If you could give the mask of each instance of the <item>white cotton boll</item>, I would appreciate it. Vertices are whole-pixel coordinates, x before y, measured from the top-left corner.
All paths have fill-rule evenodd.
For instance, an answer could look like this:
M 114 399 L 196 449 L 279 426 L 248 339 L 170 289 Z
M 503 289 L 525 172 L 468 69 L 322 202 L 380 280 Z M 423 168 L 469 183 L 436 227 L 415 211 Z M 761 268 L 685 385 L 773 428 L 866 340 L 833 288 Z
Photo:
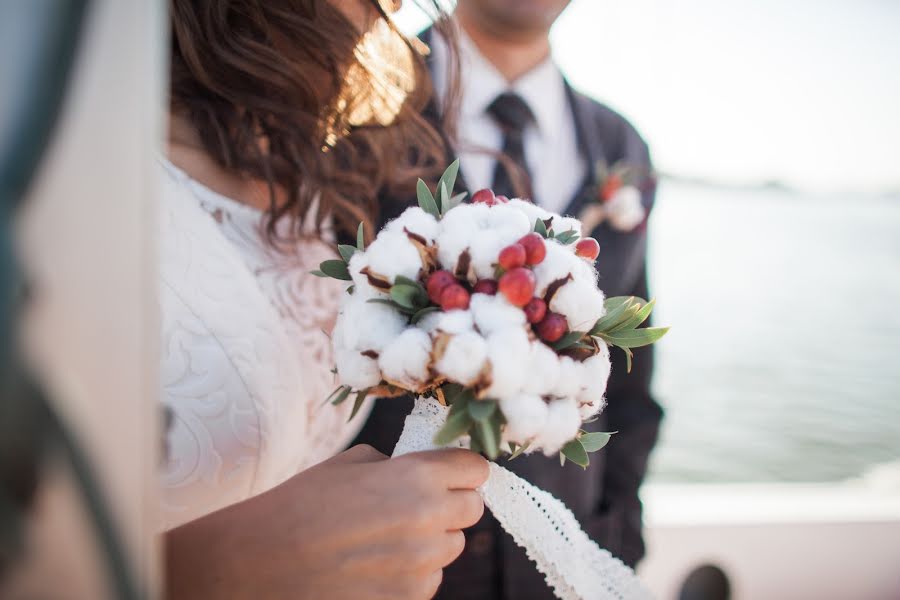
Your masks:
M 551 349 L 540 341 L 531 342 L 527 366 L 522 371 L 522 388 L 525 392 L 540 395 L 552 395 L 557 385 L 560 371 L 559 362 L 559 356 Z
M 582 422 L 577 405 L 572 400 L 553 400 L 548 406 L 548 411 L 546 423 L 535 441 L 535 445 L 541 448 L 546 456 L 550 456 L 556 453 L 569 441 L 576 437 Z
M 580 236 L 582 235 L 582 225 L 581 221 L 573 217 L 556 217 L 553 222 L 553 229 L 556 235 L 558 235 L 569 231 L 573 231 Z
M 335 349 L 335 362 L 339 380 L 342 385 L 348 385 L 355 390 L 362 390 L 379 384 L 382 379 L 380 370 L 377 361 L 367 356 L 362 355 L 359 351 L 348 349 Z
M 491 363 L 491 384 L 485 393 L 486 397 L 499 398 L 511 397 L 519 392 L 522 386 L 522 374 L 527 369 L 530 355 L 530 343 L 528 335 L 520 326 L 496 331 L 487 338 L 488 355 Z
M 430 243 L 437 237 L 440 227 L 435 217 L 416 206 L 408 208 L 398 217 L 392 220 L 385 226 L 384 231 L 389 232 L 403 233 L 405 229 L 424 238 Z
M 604 397 L 611 369 L 609 350 L 605 343 L 600 343 L 600 352 L 581 363 L 582 368 L 581 375 L 582 389 L 577 396 L 583 420 L 601 411 L 605 404 Z
M 494 278 L 495 271 L 498 258 L 500 251 L 506 246 L 513 242 L 506 241 L 503 230 L 499 230 L 495 236 L 494 232 L 488 233 L 476 237 L 472 240 L 469 248 L 471 259 L 471 264 L 477 279 Z M 515 242 L 518 238 L 511 240 Z
M 490 336 L 493 332 L 512 328 L 523 328 L 526 321 L 524 313 L 521 309 L 510 304 L 503 295 L 499 293 L 493 296 L 482 294 L 473 294 L 470 301 L 470 311 L 474 318 L 475 327 L 485 336 Z
M 384 297 L 385 292 L 370 285 L 367 275 L 360 272 L 368 266 L 367 254 L 360 252 L 356 252 L 350 259 L 348 267 L 351 276 L 354 289 L 352 294 L 345 294 L 348 298 L 352 297 L 355 299 L 367 299 L 379 297 Z
M 443 332 L 454 335 L 473 331 L 474 327 L 473 317 L 472 313 L 468 310 L 455 309 L 441 313 L 435 313 L 440 315 L 436 325 L 436 329 Z
M 527 219 L 529 223 L 529 230 L 532 230 L 537 219 L 544 221 L 556 215 L 549 212 L 529 201 L 520 199 L 513 199 L 508 203 L 503 206 L 515 209 L 522 213 Z
M 347 302 L 343 308 L 333 335 L 335 347 L 362 351 L 371 350 L 379 352 L 389 343 L 395 339 L 406 327 L 407 319 L 397 311 L 383 304 L 368 302 L 361 298 L 351 298 L 351 301 Z
M 503 436 L 504 440 L 524 444 L 540 433 L 544 429 L 548 416 L 548 407 L 545 401 L 538 396 L 524 394 L 500 399 L 499 406 L 506 419 Z
M 522 211 L 512 207 L 507 204 L 500 204 L 492 206 L 487 212 L 485 216 L 479 223 L 481 229 L 493 231 L 507 230 L 505 234 L 509 243 L 513 243 L 532 230 L 534 223 Z
M 485 340 L 479 335 L 473 332 L 468 332 L 452 336 L 446 347 L 443 355 L 436 365 L 438 371 L 452 381 L 465 385 L 473 384 L 484 367 L 487 356 L 487 346 Z
M 603 292 L 597 288 L 592 279 L 575 278 L 560 287 L 552 297 L 549 307 L 551 311 L 561 314 L 567 319 L 569 331 L 588 331 L 605 312 Z
M 559 377 L 552 395 L 563 398 L 577 398 L 583 389 L 582 363 L 578 362 L 567 356 L 561 356 L 559 366 Z
M 556 281 L 564 278 L 571 274 L 579 272 L 578 262 L 585 262 L 568 249 L 558 243 L 551 240 L 545 240 L 546 255 L 544 260 L 533 268 L 536 283 L 535 296 L 543 297 L 547 290 L 548 286 Z
M 378 364 L 384 378 L 406 389 L 413 390 L 419 389 L 429 376 L 429 367 L 432 349 L 432 340 L 428 333 L 416 327 L 409 327 L 384 348 L 378 359 Z
M 640 191 L 635 186 L 622 186 L 604 205 L 611 225 L 616 229 L 622 231 L 631 231 L 641 223 L 646 218 L 646 210 L 643 205 Z
M 384 276 L 392 284 L 397 276 L 404 276 L 411 279 L 416 279 L 422 267 L 422 261 L 418 250 L 405 233 L 382 231 L 371 244 L 366 251 L 369 268 L 374 274 Z

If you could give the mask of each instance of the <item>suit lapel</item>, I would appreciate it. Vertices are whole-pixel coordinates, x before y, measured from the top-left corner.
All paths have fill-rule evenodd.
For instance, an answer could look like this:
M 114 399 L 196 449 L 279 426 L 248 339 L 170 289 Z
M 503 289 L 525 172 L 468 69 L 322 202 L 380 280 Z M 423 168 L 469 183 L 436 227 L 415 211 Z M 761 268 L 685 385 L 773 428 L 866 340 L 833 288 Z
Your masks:
M 595 167 L 599 161 L 607 160 L 597 126 L 591 116 L 593 107 L 591 100 L 575 91 L 566 80 L 566 91 L 575 125 L 577 140 L 580 150 L 587 162 L 588 172 L 583 183 L 564 210 L 562 214 L 575 215 L 579 213 L 586 201 L 590 200 L 589 196 L 597 184 Z

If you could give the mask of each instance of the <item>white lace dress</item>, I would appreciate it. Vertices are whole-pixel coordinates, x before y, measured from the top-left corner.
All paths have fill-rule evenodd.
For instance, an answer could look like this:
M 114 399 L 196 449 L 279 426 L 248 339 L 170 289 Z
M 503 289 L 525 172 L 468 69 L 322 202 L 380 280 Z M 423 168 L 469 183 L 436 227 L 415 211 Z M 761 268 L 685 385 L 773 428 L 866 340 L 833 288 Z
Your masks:
M 335 386 L 329 337 L 342 289 L 338 282 L 308 275 L 321 261 L 334 256 L 333 246 L 312 234 L 278 251 L 266 242 L 260 212 L 211 191 L 169 163 L 163 162 L 162 218 L 160 243 L 162 346 L 161 380 L 163 400 L 174 417 L 167 437 L 167 458 L 163 474 L 164 528 L 170 528 L 259 493 L 347 447 L 366 418 L 365 410 L 348 425 L 349 403 L 336 408 L 322 403 Z

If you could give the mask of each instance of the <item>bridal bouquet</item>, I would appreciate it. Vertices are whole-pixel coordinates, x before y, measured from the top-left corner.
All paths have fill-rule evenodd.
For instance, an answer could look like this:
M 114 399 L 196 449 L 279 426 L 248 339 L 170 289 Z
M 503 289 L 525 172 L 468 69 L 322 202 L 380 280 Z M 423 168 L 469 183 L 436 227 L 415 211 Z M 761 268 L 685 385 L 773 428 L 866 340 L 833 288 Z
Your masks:
M 340 259 L 323 262 L 316 274 L 350 281 L 332 337 L 340 386 L 330 398 L 336 405 L 355 394 L 357 410 L 367 396 L 383 397 L 409 393 L 450 407 L 445 422 L 432 439 L 439 447 L 465 438 L 470 448 L 493 459 L 502 453 L 518 454 L 538 450 L 587 467 L 588 453 L 603 448 L 611 434 L 584 432 L 580 426 L 601 411 L 610 370 L 610 345 L 623 349 L 630 365 L 632 348 L 650 344 L 664 335 L 668 328 L 638 328 L 651 313 L 654 303 L 631 297 L 605 298 L 592 265 L 600 250 L 597 240 L 582 236 L 580 221 L 550 213 L 529 202 L 495 195 L 488 189 L 475 193 L 470 204 L 461 202 L 465 195 L 450 196 L 458 168 L 458 160 L 443 173 L 434 195 L 420 179 L 417 190 L 419 204 L 388 223 L 367 248 L 360 228 L 356 246 L 339 245 Z
M 434 193 L 420 179 L 417 189 L 419 207 L 412 207 L 387 224 L 366 248 L 361 225 L 355 246 L 339 245 L 340 258 L 323 262 L 314 274 L 348 281 L 332 338 L 340 385 L 329 398 L 336 405 L 355 395 L 354 415 L 366 398 L 412 394 L 418 397 L 397 444 L 394 455 L 455 444 L 468 447 L 493 459 L 506 452 L 513 456 L 537 450 L 587 467 L 590 453 L 604 447 L 611 434 L 583 431 L 581 425 L 601 411 L 610 370 L 610 346 L 624 350 L 629 371 L 633 348 L 651 344 L 663 336 L 667 328 L 640 328 L 653 309 L 653 303 L 635 297 L 606 298 L 598 286 L 593 263 L 600 251 L 597 240 L 582 236 L 580 221 L 550 213 L 526 201 L 496 196 L 488 189 L 474 193 L 470 203 L 462 204 L 465 194 L 451 196 L 458 169 L 458 160 L 444 172 Z M 493 462 L 490 477 L 479 491 L 495 518 L 533 560 L 558 598 L 565 600 L 619 600 L 651 597 L 632 571 L 588 538 L 571 512 L 560 501 Z

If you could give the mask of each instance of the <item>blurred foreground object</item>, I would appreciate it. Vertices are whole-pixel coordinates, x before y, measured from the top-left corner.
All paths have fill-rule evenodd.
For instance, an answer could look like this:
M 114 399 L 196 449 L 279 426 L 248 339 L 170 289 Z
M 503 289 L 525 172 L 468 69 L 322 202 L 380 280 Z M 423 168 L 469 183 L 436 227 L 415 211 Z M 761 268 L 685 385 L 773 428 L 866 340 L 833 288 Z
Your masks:
M 15 598 L 126 598 L 152 596 L 156 559 L 153 550 L 154 469 L 159 449 L 154 396 L 155 312 L 152 279 L 152 166 L 161 146 L 163 15 L 161 3 L 66 0 L 38 0 L 0 5 L 0 268 L 2 272 L 0 370 L 0 596 Z M 22 329 L 30 368 L 40 381 L 27 381 L 18 334 Z M 27 279 L 28 302 L 21 302 Z

